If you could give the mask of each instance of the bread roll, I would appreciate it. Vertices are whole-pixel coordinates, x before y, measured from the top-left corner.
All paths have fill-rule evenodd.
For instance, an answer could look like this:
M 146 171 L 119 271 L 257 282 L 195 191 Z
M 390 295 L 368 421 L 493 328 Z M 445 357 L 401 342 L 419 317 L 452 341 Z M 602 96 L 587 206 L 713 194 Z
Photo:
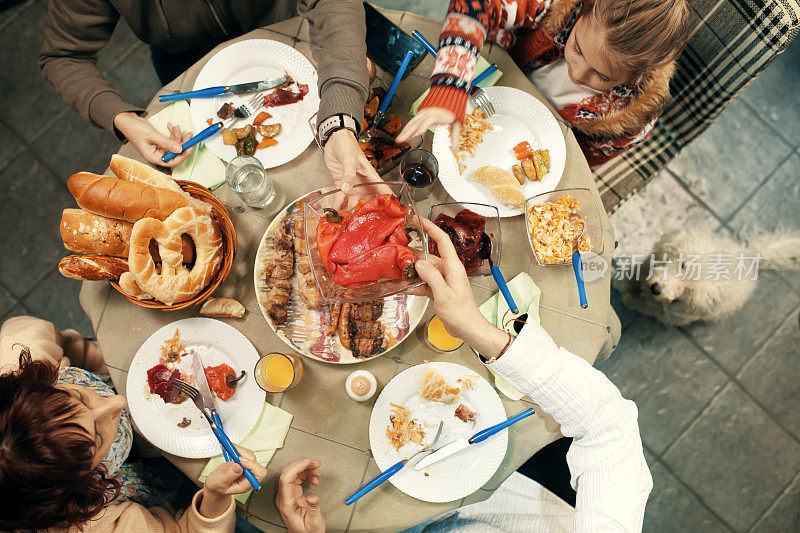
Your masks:
M 207 213 L 211 211 L 211 206 L 206 203 L 192 197 L 179 186 L 170 176 L 151 167 L 144 163 L 117 154 L 113 154 L 110 163 L 110 169 L 117 178 L 127 181 L 141 183 L 154 187 L 169 190 L 185 196 L 191 206 L 201 210 Z
M 128 271 L 128 261 L 122 258 L 99 255 L 73 255 L 62 258 L 59 263 L 58 268 L 60 273 L 66 277 L 79 280 L 118 280 L 122 274 Z
M 235 299 L 226 297 L 215 297 L 207 300 L 202 306 L 200 310 L 201 315 L 213 317 L 233 317 L 238 318 L 242 317 L 245 312 L 244 306 Z
M 100 255 L 128 258 L 129 253 L 130 237 L 133 225 L 129 222 L 102 217 L 81 209 L 69 209 L 63 209 L 60 227 L 61 237 L 65 247 L 74 253 Z M 183 235 L 182 240 L 183 262 L 187 264 L 194 262 L 194 246 L 189 236 Z M 150 249 L 155 261 L 160 262 L 157 245 L 153 242 Z
M 149 294 L 145 293 L 133 279 L 130 272 L 125 272 L 120 276 L 119 283 L 121 289 L 127 294 L 139 300 L 147 300 L 154 299 Z
M 492 166 L 485 166 L 477 169 L 473 177 L 474 181 L 488 186 L 493 194 L 499 202 L 508 207 L 513 209 L 521 207 L 525 203 L 525 198 L 520 184 L 511 172 Z
M 98 175 L 87 172 L 79 172 L 71 176 L 68 181 L 68 189 L 82 208 L 98 215 L 135 222 L 144 218 L 167 219 L 176 209 L 189 206 L 189 202 L 185 196 L 170 190 L 162 189 L 135 182 L 130 182 L 111 177 Z
M 65 248 L 73 252 L 83 254 L 93 254 L 127 258 L 128 254 L 132 224 L 126 221 L 116 220 L 100 216 L 81 209 L 73 209 L 69 208 L 63 210 L 60 226 L 60 232 Z

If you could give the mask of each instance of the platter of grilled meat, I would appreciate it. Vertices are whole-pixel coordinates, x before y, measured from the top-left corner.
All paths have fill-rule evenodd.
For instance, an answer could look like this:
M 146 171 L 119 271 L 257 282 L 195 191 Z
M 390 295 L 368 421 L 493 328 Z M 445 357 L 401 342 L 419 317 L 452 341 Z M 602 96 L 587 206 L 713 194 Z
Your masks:
M 303 202 L 302 198 L 291 203 L 278 214 L 265 232 L 257 251 L 254 272 L 256 293 L 259 305 L 268 324 L 287 345 L 305 356 L 325 362 L 341 364 L 357 363 L 382 355 L 399 345 L 419 323 L 427 307 L 428 298 L 399 294 L 370 302 L 326 304 L 318 291 L 308 259 L 304 229 Z

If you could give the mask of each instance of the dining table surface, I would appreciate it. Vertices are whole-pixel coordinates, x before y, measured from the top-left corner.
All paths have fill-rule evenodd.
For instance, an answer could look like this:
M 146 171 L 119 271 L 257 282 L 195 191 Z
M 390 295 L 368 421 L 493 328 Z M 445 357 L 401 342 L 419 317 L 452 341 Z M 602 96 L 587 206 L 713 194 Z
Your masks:
M 377 394 L 369 401 L 357 403 L 345 393 L 344 378 L 357 368 L 373 372 L 381 390 L 398 372 L 427 361 L 447 361 L 465 366 L 492 382 L 492 376 L 468 346 L 446 354 L 435 353 L 422 341 L 423 327 L 417 327 L 396 350 L 356 365 L 337 365 L 304 358 L 305 374 L 297 387 L 280 394 L 266 394 L 266 401 L 294 415 L 284 443 L 267 467 L 269 471 L 261 489 L 237 510 L 241 516 L 264 531 L 285 530 L 275 503 L 278 476 L 286 465 L 309 456 L 322 462 L 320 486 L 309 489 L 322 497 L 322 511 L 329 531 L 398 531 L 455 508 L 488 498 L 500 484 L 540 449 L 561 436 L 557 422 L 537 408 L 537 414 L 509 427 L 508 449 L 500 467 L 487 483 L 468 497 L 447 503 L 430 503 L 414 499 L 387 482 L 349 507 L 344 498 L 381 472 L 371 455 L 368 431 L 370 416 Z M 586 284 L 589 307 L 581 310 L 571 265 L 538 266 L 527 242 L 524 216 L 502 219 L 502 257 L 499 265 L 508 281 L 520 272 L 527 272 L 541 290 L 540 322 L 556 343 L 592 363 L 612 352 L 620 337 L 620 323 L 610 303 L 611 267 L 600 278 Z M 269 209 L 258 211 L 247 208 L 226 183 L 213 191 L 229 210 L 237 232 L 238 247 L 232 271 L 214 295 L 237 298 L 247 310 L 243 318 L 220 319 L 242 332 L 262 354 L 289 350 L 268 325 L 257 304 L 253 273 L 256 251 L 269 223 L 285 204 L 309 192 L 332 184 L 319 147 L 313 141 L 295 160 L 267 171 L 275 186 L 278 198 Z M 132 304 L 106 282 L 86 281 L 81 288 L 80 301 L 93 326 L 117 391 L 124 396 L 128 369 L 139 347 L 153 332 L 170 322 L 199 315 L 199 306 L 172 312 L 147 309 Z M 218 46 L 157 94 L 191 90 L 198 74 L 209 58 L 230 44 L 247 39 L 272 39 L 292 46 L 312 60 L 307 22 L 298 17 L 247 33 Z M 572 132 L 560 122 L 566 141 L 566 165 L 558 188 L 587 187 L 602 207 L 591 171 Z M 517 88 L 547 102 L 501 47 L 488 42 L 481 54 L 504 73 L 497 85 Z M 427 88 L 434 58 L 427 55 L 402 82 L 396 95 L 409 105 Z M 408 33 L 418 29 L 429 41 L 436 42 L 442 23 L 407 12 L 383 10 L 386 15 Z M 181 458 L 163 454 L 195 483 L 207 460 Z M 493 296 L 498 290 L 491 277 L 470 279 L 478 304 Z M 441 185 L 436 185 L 430 197 L 418 203 L 420 213 L 426 213 L 431 204 L 450 200 Z M 608 229 L 602 256 L 609 265 L 615 241 L 606 212 L 601 212 L 601 222 Z M 500 394 L 508 416 L 535 404 L 527 397 L 515 402 Z M 129 144 L 124 144 L 118 153 L 142 161 L 142 156 Z M 156 95 L 147 107 L 148 115 L 168 105 L 159 102 Z M 433 305 L 429 305 L 420 325 L 433 314 Z M 430 148 L 432 134 L 427 133 L 422 146 Z M 379 70 L 379 77 L 388 82 L 392 77 Z M 385 179 L 399 178 L 396 168 Z

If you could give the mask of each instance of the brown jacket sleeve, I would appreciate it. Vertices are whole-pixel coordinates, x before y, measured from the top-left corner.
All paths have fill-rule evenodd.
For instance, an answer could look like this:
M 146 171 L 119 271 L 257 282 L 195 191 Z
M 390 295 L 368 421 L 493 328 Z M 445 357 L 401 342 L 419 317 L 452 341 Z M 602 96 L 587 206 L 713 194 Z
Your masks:
M 351 115 L 359 125 L 363 118 L 363 108 L 368 89 L 368 72 L 366 66 L 366 32 L 364 8 L 361 0 L 300 0 L 298 4 L 300 14 L 308 20 L 310 25 L 310 41 L 313 57 L 317 64 L 321 102 L 317 120 L 318 124 L 334 114 L 342 113 Z
M 39 65 L 44 77 L 68 105 L 78 112 L 83 119 L 92 124 L 116 133 L 112 122 L 117 113 L 128 111 L 144 111 L 126 102 L 119 91 L 113 88 L 103 77 L 96 65 L 98 52 L 108 41 L 119 19 L 119 14 L 108 0 L 59 0 L 49 2 L 48 13 L 44 27 L 44 42 L 39 54 Z

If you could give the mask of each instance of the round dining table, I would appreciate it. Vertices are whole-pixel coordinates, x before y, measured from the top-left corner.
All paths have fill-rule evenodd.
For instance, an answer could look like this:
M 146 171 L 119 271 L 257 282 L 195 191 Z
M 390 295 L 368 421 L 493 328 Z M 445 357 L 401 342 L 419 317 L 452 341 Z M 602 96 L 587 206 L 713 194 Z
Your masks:
M 510 427 L 507 452 L 501 466 L 487 483 L 468 497 L 447 503 L 428 503 L 409 497 L 387 482 L 349 507 L 343 503 L 346 497 L 380 472 L 371 454 L 368 432 L 370 415 L 375 399 L 357 404 L 345 393 L 344 378 L 357 367 L 371 371 L 381 387 L 401 371 L 426 361 L 447 361 L 466 366 L 493 383 L 491 375 L 468 346 L 444 355 L 431 351 L 422 340 L 422 327 L 416 328 L 399 347 L 386 354 L 356 365 L 337 365 L 304 358 L 305 374 L 298 387 L 281 394 L 266 394 L 266 401 L 294 415 L 283 447 L 273 456 L 262 488 L 238 508 L 239 515 L 266 532 L 285 529 L 274 503 L 279 474 L 286 465 L 309 456 L 322 462 L 320 486 L 310 489 L 321 496 L 323 513 L 329 531 L 399 531 L 457 507 L 488 498 L 505 479 L 545 445 L 560 437 L 559 426 L 536 406 L 537 414 Z M 585 286 L 590 306 L 582 310 L 571 266 L 538 266 L 527 242 L 524 216 L 503 219 L 501 268 L 507 280 L 524 271 L 528 273 L 541 290 L 540 322 L 556 343 L 592 363 L 599 357 L 607 357 L 618 343 L 621 325 L 610 303 L 611 268 Z M 268 171 L 279 197 L 270 211 L 249 210 L 226 184 L 213 191 L 229 209 L 238 235 L 238 248 L 232 271 L 215 295 L 237 298 L 247 310 L 243 318 L 220 319 L 242 332 L 262 354 L 289 350 L 268 325 L 256 301 L 253 273 L 256 250 L 268 225 L 282 206 L 306 193 L 332 183 L 318 146 L 312 142 L 295 160 Z M 91 321 L 117 390 L 124 395 L 128 368 L 140 345 L 157 329 L 176 320 L 199 315 L 199 306 L 169 313 L 135 306 L 105 282 L 84 282 L 80 294 L 81 304 Z M 297 17 L 252 32 L 222 44 L 157 93 L 191 90 L 198 74 L 210 57 L 232 43 L 253 38 L 274 40 L 290 45 L 312 60 L 307 22 Z M 566 166 L 558 188 L 587 187 L 601 206 L 593 176 L 572 132 L 560 122 L 567 144 Z M 515 87 L 545 100 L 502 48 L 489 42 L 481 53 L 504 73 L 498 85 Z M 411 104 L 427 87 L 434 60 L 429 55 L 403 80 L 397 94 L 405 102 Z M 442 23 L 407 12 L 384 10 L 386 15 L 408 33 L 418 29 L 430 42 L 437 40 Z M 207 460 L 165 456 L 195 483 Z M 474 293 L 479 305 L 498 291 L 491 277 L 471 279 Z M 419 202 L 419 211 L 426 214 L 430 205 L 450 199 L 439 184 L 428 199 Z M 516 402 L 501 395 L 508 416 L 534 405 L 528 397 Z M 603 258 L 609 265 L 614 241 L 606 212 L 601 213 L 601 223 L 608 228 Z M 124 144 L 118 153 L 143 160 L 130 144 Z M 165 107 L 155 96 L 147 108 L 148 115 Z M 421 325 L 434 313 L 430 304 Z M 379 76 L 387 82 L 392 78 L 379 70 Z M 430 132 L 422 145 L 430 148 Z M 386 179 L 397 178 L 397 168 Z

